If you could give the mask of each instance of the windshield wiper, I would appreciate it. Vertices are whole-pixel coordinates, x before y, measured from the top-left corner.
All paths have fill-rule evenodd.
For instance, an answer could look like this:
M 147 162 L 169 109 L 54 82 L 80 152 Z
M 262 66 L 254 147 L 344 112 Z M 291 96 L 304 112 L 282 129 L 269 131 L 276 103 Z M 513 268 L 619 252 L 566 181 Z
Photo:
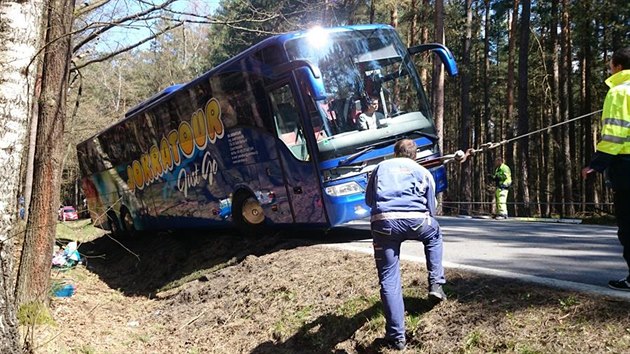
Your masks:
M 337 166 L 340 167 L 346 166 L 350 164 L 359 157 L 372 150 L 378 147 L 386 146 L 391 144 L 398 140 L 398 137 L 393 139 L 389 139 L 381 142 L 366 146 L 360 149 L 356 152 L 348 156 L 344 159 L 339 161 Z M 410 133 L 419 135 L 430 139 L 435 144 L 440 138 L 434 134 L 429 133 L 418 130 L 415 130 Z M 404 137 L 409 138 L 408 135 Z
M 369 151 L 373 150 L 376 146 L 372 145 L 364 148 L 352 154 L 346 158 L 338 162 L 338 167 L 346 166 L 353 162 L 355 160 L 360 156 L 364 154 Z
M 383 141 L 369 145 L 359 149 L 358 151 L 350 155 L 338 163 L 338 167 L 347 166 L 359 157 L 364 154 L 374 149 L 390 145 L 397 141 L 397 139 L 388 139 Z

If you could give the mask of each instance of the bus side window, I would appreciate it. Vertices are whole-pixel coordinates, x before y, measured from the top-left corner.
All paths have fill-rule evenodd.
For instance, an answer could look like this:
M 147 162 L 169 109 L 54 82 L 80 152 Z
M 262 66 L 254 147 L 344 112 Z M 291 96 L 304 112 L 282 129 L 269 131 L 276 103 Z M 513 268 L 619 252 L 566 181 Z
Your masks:
M 305 161 L 309 158 L 299 113 L 294 100 L 293 96 L 289 87 L 286 85 L 269 93 L 274 112 L 273 114 L 276 133 L 278 137 L 289 149 L 294 156 L 300 160 Z

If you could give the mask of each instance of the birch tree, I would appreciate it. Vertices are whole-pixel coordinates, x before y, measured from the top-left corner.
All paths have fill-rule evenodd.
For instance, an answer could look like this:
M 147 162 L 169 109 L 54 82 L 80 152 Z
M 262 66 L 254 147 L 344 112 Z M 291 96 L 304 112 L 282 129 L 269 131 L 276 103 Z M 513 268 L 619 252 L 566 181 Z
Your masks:
M 15 304 L 13 293 L 13 256 L 14 242 L 19 236 L 15 229 L 19 183 L 19 174 L 24 148 L 24 142 L 27 132 L 29 112 L 34 84 L 35 67 L 30 65 L 38 47 L 40 18 L 43 10 L 43 1 L 22 1 L 18 2 L 2 0 L 0 4 L 0 170 L 0 258 L 0 353 L 20 353 Z

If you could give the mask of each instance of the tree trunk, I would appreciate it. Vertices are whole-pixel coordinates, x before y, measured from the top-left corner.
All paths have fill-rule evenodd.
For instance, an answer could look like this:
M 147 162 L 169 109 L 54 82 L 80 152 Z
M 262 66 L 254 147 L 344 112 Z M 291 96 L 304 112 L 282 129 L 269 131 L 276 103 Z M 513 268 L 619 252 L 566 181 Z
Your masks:
M 552 102 L 551 100 L 552 112 L 552 124 L 559 123 L 561 119 L 560 112 L 560 83 L 559 60 L 558 53 L 560 53 L 559 37 L 557 32 L 559 7 L 558 0 L 553 0 L 551 6 L 552 13 L 550 27 L 552 71 L 551 88 Z M 550 187 L 553 186 L 549 191 L 551 196 L 551 200 L 554 204 L 550 212 L 560 213 L 564 206 L 555 204 L 563 200 L 562 193 L 563 180 L 561 175 L 557 171 L 561 171 L 561 166 L 554 166 L 553 174 L 549 174 L 547 180 Z M 561 155 L 559 149 L 561 145 L 561 129 L 554 129 L 552 137 L 549 160 L 553 161 L 557 164 Z
M 439 140 L 439 145 L 441 152 L 443 149 L 443 136 L 444 102 L 444 71 L 442 62 L 438 59 L 434 59 L 434 65 L 432 87 L 432 97 L 435 123 Z M 444 44 L 444 9 L 443 0 L 436 0 L 435 5 L 435 42 Z
M 429 43 L 429 29 L 427 23 L 429 23 L 430 13 L 430 7 L 429 0 L 423 0 L 421 7 L 421 21 L 422 25 L 420 29 L 420 43 Z M 429 81 L 429 75 L 425 65 L 422 65 L 420 72 L 420 77 L 422 81 L 426 86 Z
M 390 25 L 395 28 L 399 27 L 398 26 L 398 9 L 396 4 L 392 5 L 392 9 L 390 11 Z
M 519 85 L 518 116 L 518 135 L 526 134 L 529 130 L 529 113 L 528 108 L 529 104 L 528 87 L 528 65 L 530 21 L 531 7 L 531 0 L 523 0 L 521 11 L 521 22 L 519 42 L 519 61 L 518 65 L 519 79 Z M 528 177 L 529 173 L 529 160 L 528 156 L 529 148 L 529 139 L 521 139 L 517 145 L 519 153 L 518 152 L 520 172 L 518 176 L 519 189 L 522 193 L 521 197 L 524 205 L 523 210 L 526 216 L 530 216 L 531 212 Z
M 407 39 L 407 47 L 411 47 L 417 43 L 417 37 L 418 11 L 418 7 L 417 0 L 411 0 L 410 7 L 409 12 L 410 10 L 411 15 L 408 34 Z M 423 83 L 424 85 L 424 80 Z
M 27 159 L 23 164 L 25 166 L 24 173 L 22 176 L 23 180 L 22 191 L 25 202 L 25 212 L 24 219 L 28 221 L 33 184 L 33 174 L 36 144 L 36 139 L 38 119 L 37 120 L 38 110 L 38 102 L 41 92 L 41 72 L 42 68 L 41 61 L 41 56 L 37 56 L 35 63 L 35 69 L 32 74 L 34 78 L 32 96 L 30 107 L 29 120 L 29 125 Z M 39 43 L 45 34 L 45 24 L 40 21 L 46 20 L 42 17 L 43 9 L 38 19 L 38 26 L 39 31 L 38 38 Z
M 514 73 L 515 59 L 516 37 L 517 32 L 516 32 L 518 21 L 518 12 L 519 0 L 513 0 L 513 7 L 511 15 L 511 21 L 508 22 L 509 26 L 508 45 L 507 81 L 506 114 L 505 121 L 502 121 L 499 125 L 499 135 L 501 140 L 508 138 L 507 127 L 511 126 L 511 123 L 514 119 L 514 86 L 515 77 Z M 502 156 L 503 156 L 504 151 L 497 152 Z M 506 150 L 511 151 L 512 149 L 508 146 Z M 513 186 L 517 186 L 515 182 Z M 506 149 L 504 146 L 502 150 Z
M 369 23 L 373 24 L 374 23 L 375 13 L 375 0 L 371 0 L 370 2 L 369 17 Z
M 591 44 L 592 39 L 590 35 L 593 31 L 592 24 L 592 19 L 589 17 L 580 19 L 576 28 L 580 32 L 576 34 L 580 39 L 580 70 L 581 74 L 580 89 L 581 110 L 580 115 L 587 114 L 593 111 L 593 99 L 591 90 L 592 84 L 592 64 L 594 60 Z M 585 163 L 591 160 L 592 154 L 595 149 L 595 142 L 593 133 L 594 129 L 593 123 L 598 124 L 597 120 L 593 119 L 588 119 L 581 122 L 581 126 L 583 130 L 581 135 L 583 143 L 577 151 L 583 152 L 583 158 L 578 160 Z M 593 203 L 595 200 L 595 178 L 590 178 L 583 181 L 582 188 L 582 199 L 584 202 L 582 206 L 582 211 L 593 211 Z M 584 0 L 579 3 L 581 13 L 588 14 L 594 10 L 590 0 Z
M 444 136 L 443 132 L 444 118 L 444 70 L 442 62 L 438 59 L 434 59 L 434 65 L 432 79 L 432 99 L 434 116 L 438 139 L 439 150 L 443 152 L 443 142 Z M 444 44 L 444 7 L 443 0 L 435 0 L 435 42 Z M 438 198 L 439 212 L 441 212 L 441 194 Z
M 472 25 L 472 0 L 465 0 L 465 7 L 466 15 L 465 36 L 463 42 L 462 65 L 462 70 L 460 71 L 461 81 L 461 118 L 459 142 L 459 149 L 465 151 L 471 146 L 470 135 L 471 123 L 470 112 L 471 108 L 470 101 L 471 67 Z M 466 215 L 470 215 L 470 211 L 472 196 L 471 186 L 472 182 L 471 159 L 468 159 L 461 164 L 460 194 L 462 203 L 460 206 L 460 214 Z
M 65 118 L 66 97 L 71 51 L 71 29 L 74 0 L 50 0 L 47 15 L 46 47 L 44 53 L 42 76 L 42 90 L 39 105 L 38 127 L 35 160 L 33 196 L 31 206 L 31 214 L 27 224 L 27 229 L 21 259 L 16 290 L 17 301 L 21 304 L 39 300 L 43 302 L 47 300 L 51 264 L 60 189 L 61 163 L 63 148 L 63 137 Z
M 481 121 L 485 130 L 484 139 L 488 142 L 494 142 L 495 137 L 494 130 L 495 125 L 490 106 L 490 20 L 490 0 L 484 0 L 484 48 L 483 84 L 483 118 Z M 480 182 L 479 185 L 482 186 L 481 202 L 483 202 L 483 213 L 491 213 L 491 209 L 486 209 L 488 198 L 484 188 L 490 181 L 486 182 L 486 175 L 491 172 L 487 170 L 487 166 L 493 166 L 490 154 L 484 153 L 482 158 L 479 159 L 482 165 L 479 175 Z
M 501 140 L 505 139 L 508 136 L 506 126 L 509 126 L 514 119 L 514 114 L 515 70 L 516 34 L 517 36 L 518 12 L 519 0 L 514 0 L 513 5 L 513 9 L 511 15 L 511 19 L 509 22 L 508 49 L 507 78 L 507 87 L 506 118 L 506 122 L 500 126 L 500 132 Z
M 570 30 L 569 7 L 570 5 L 568 0 L 562 0 L 562 16 L 560 48 L 561 57 L 560 62 L 561 67 L 560 86 L 560 108 L 561 120 L 566 122 L 570 117 L 570 78 L 572 70 L 572 59 L 570 47 Z M 570 143 L 570 126 L 566 124 L 562 126 L 562 146 L 561 163 L 563 167 L 561 170 L 563 174 L 563 215 L 574 215 L 572 190 L 573 192 L 572 173 L 573 168 Z
M 35 156 L 37 128 L 38 120 L 36 114 L 37 109 L 36 105 L 33 105 L 33 111 L 30 116 L 29 135 L 28 143 L 29 142 L 27 159 L 26 164 L 27 165 L 24 176 L 23 194 L 25 199 L 25 219 L 29 218 L 30 203 L 32 194 L 33 182 L 33 168 Z M 37 86 L 36 88 L 35 97 L 38 97 L 37 90 Z
M 19 173 L 23 155 L 25 138 L 28 130 L 28 120 L 34 80 L 33 74 L 37 72 L 35 66 L 29 66 L 38 46 L 39 38 L 39 26 L 44 4 L 39 1 L 9 2 L 2 1 L 0 5 L 0 74 L 0 146 L 0 213 L 4 217 L 0 218 L 0 353 L 21 353 L 13 286 L 14 272 L 13 268 L 14 254 L 14 242 L 18 239 L 14 225 L 17 218 L 18 192 L 20 177 Z

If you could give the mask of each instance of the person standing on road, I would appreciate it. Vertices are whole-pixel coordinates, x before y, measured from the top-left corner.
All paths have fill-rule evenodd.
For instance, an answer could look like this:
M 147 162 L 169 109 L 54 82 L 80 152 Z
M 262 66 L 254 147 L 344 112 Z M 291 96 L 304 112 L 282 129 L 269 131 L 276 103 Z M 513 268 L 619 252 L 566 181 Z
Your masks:
M 596 147 L 596 151 L 588 166 L 582 168 L 582 177 L 586 178 L 593 171 L 602 172 L 607 169 L 614 193 L 614 204 L 616 219 L 618 227 L 618 238 L 623 248 L 623 256 L 628 266 L 628 275 L 623 279 L 609 281 L 608 286 L 613 289 L 630 291 L 630 177 L 630 126 L 630 46 L 615 51 L 609 64 L 611 75 L 605 82 L 610 88 L 605 98 L 603 107 L 601 137 Z
M 495 160 L 495 171 L 493 177 L 496 184 L 496 189 L 495 193 L 496 199 L 495 201 L 496 205 L 496 219 L 507 219 L 508 215 L 507 204 L 509 189 L 512 183 L 511 172 L 510 168 L 504 163 L 501 156 L 497 156 Z
M 400 269 L 400 255 L 401 243 L 406 240 L 417 240 L 423 242 L 428 273 L 429 297 L 437 301 L 441 301 L 447 298 L 441 286 L 446 282 L 442 262 L 443 246 L 441 229 L 435 217 L 436 212 L 435 183 L 430 171 L 415 162 L 417 147 L 414 141 L 405 138 L 397 142 L 394 147 L 394 158 L 379 163 L 370 176 L 366 190 L 366 204 L 371 207 L 371 231 L 373 239 L 374 254 L 380 286 L 380 293 L 386 320 L 386 329 L 385 340 L 389 346 L 399 350 L 404 349 L 406 344 L 404 317 L 404 307 Z

